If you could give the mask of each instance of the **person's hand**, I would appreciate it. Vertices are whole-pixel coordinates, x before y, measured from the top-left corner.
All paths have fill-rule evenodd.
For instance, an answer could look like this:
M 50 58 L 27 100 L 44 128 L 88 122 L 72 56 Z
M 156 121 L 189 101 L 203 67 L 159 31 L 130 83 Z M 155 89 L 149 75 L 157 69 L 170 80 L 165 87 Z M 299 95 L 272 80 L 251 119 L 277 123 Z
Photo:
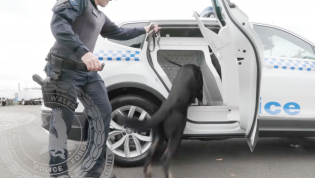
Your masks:
M 88 70 L 91 71 L 100 71 L 102 67 L 100 62 L 99 61 L 97 57 L 90 52 L 86 53 L 82 58 L 83 63 L 84 62 L 87 67 Z
M 157 25 L 153 25 L 154 31 L 157 32 L 159 32 L 157 31 L 161 29 L 162 28 Z M 151 26 L 152 25 L 147 25 L 149 26 L 144 27 L 146 31 L 147 34 L 150 30 Z

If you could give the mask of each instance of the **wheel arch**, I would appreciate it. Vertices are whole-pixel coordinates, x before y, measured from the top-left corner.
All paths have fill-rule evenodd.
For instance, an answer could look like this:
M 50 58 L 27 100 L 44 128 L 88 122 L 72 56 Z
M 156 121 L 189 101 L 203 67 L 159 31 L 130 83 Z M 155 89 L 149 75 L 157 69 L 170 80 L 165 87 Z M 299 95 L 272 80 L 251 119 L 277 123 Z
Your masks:
M 166 100 L 166 99 L 163 95 L 153 88 L 144 84 L 135 82 L 123 82 L 121 83 L 113 84 L 106 87 L 107 89 L 108 95 L 110 100 L 116 97 L 129 94 L 133 94 L 146 97 L 146 98 L 151 100 L 159 106 L 163 103 L 162 102 Z

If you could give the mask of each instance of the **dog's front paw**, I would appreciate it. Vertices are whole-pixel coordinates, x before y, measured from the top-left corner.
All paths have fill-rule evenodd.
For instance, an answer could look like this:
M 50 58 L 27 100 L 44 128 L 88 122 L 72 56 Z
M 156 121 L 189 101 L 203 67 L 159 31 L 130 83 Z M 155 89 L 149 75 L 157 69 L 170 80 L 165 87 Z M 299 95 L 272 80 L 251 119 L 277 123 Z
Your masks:
M 168 171 L 168 177 L 166 178 L 174 178 L 172 172 L 170 171 Z
M 152 177 L 152 167 L 150 163 L 147 167 L 146 165 L 144 172 L 145 178 L 149 178 Z
M 145 178 L 151 178 L 152 176 L 152 172 L 145 172 Z

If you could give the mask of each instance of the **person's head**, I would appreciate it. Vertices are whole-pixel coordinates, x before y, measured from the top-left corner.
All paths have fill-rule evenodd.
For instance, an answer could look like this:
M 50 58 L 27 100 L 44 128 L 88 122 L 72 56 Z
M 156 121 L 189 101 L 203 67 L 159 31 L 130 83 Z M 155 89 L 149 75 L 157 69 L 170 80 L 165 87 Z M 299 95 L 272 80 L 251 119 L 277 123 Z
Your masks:
M 101 7 L 105 7 L 108 3 L 108 2 L 112 0 L 95 0 L 96 5 L 100 5 Z

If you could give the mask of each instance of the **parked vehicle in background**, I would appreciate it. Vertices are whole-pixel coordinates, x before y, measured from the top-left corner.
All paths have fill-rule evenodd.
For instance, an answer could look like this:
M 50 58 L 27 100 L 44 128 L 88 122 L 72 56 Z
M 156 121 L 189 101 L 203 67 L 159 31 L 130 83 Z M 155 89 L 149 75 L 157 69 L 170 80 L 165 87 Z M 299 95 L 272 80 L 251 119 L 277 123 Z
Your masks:
M 15 94 L 19 91 L 6 89 L 4 90 L 0 90 L 0 106 L 6 106 L 13 103 L 15 99 Z
M 7 99 L 3 97 L 0 97 L 0 106 L 5 106 L 6 104 Z
M 18 100 L 20 104 L 25 105 L 29 104 L 30 105 L 37 105 L 42 103 L 42 92 L 40 88 L 25 88 L 25 89 L 19 92 L 18 95 Z

